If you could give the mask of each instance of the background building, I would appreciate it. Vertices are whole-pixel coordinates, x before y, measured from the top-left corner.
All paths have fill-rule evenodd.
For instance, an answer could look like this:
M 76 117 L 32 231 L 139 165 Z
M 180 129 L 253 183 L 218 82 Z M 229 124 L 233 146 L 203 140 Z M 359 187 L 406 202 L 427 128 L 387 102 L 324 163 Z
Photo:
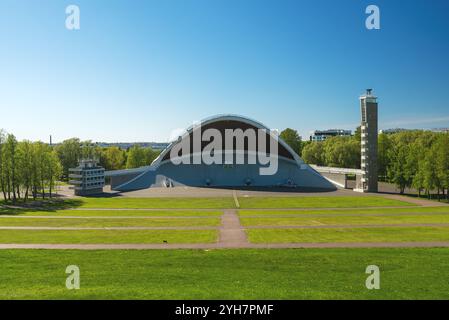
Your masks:
M 321 141 L 325 141 L 328 137 L 339 136 L 349 136 L 353 135 L 351 130 L 337 129 L 329 129 L 327 130 L 317 130 L 313 131 L 311 136 L 310 137 L 310 141 L 320 142 Z
M 391 128 L 393 129 L 383 129 L 378 132 L 381 134 L 393 134 L 402 132 L 413 131 L 413 129 L 396 128 Z
M 80 160 L 78 167 L 69 169 L 69 178 L 70 178 L 69 182 L 72 186 L 71 188 L 75 190 L 75 195 L 83 196 L 102 193 L 105 182 L 105 169 L 97 165 L 97 160 L 87 159 L 85 160 Z

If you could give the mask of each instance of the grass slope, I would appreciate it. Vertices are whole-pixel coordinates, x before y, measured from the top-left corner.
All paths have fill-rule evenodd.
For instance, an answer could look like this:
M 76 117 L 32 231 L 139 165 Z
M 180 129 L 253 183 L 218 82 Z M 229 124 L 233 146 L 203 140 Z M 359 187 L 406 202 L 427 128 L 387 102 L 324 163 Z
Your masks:
M 0 250 L 0 299 L 449 299 L 449 249 L 339 249 L 305 250 L 293 249 L 271 250 L 190 250 L 114 251 Z M 381 269 L 381 290 L 367 290 L 365 286 L 365 268 L 373 263 Z M 65 270 L 68 265 L 76 265 L 80 267 L 81 290 L 66 290 L 65 285 L 66 277 Z
M 158 218 L 129 218 L 123 219 L 119 218 L 109 219 L 96 218 L 92 219 L 80 218 L 48 218 L 2 218 L 0 221 L 0 226 L 19 226 L 42 227 L 114 227 L 187 227 L 210 226 L 218 226 L 222 223 L 219 218 L 195 218 L 191 219 L 185 218 L 168 219 Z
M 239 198 L 239 203 L 241 208 L 319 208 L 348 208 L 365 207 L 388 206 L 414 206 L 410 203 L 376 196 L 355 196 L 351 197 L 341 196 L 329 197 L 264 197 L 266 198 L 258 197 L 243 197 Z
M 55 230 L 0 230 L 0 243 L 8 244 L 13 243 L 65 244 L 96 244 L 100 243 L 105 244 L 115 244 L 120 243 L 124 244 L 145 243 L 162 243 L 166 240 L 170 243 L 211 243 L 217 241 L 218 233 L 216 230 L 85 230 L 79 231 Z
M 386 216 L 344 216 L 322 217 L 278 217 L 256 218 L 242 218 L 240 219 L 243 226 L 308 226 L 331 225 L 351 225 L 374 224 L 395 224 L 418 223 L 449 223 L 449 214 L 437 214 L 433 215 L 414 215 L 406 216 L 408 215 Z
M 373 207 L 360 209 L 344 208 L 333 210 L 332 209 L 320 210 L 318 205 L 316 210 L 311 210 L 308 208 L 304 210 L 239 210 L 239 215 L 243 216 L 264 215 L 283 215 L 287 214 L 308 215 L 333 215 L 356 214 L 378 214 L 411 213 L 449 213 L 449 206 L 437 207 L 421 207 L 399 208 L 379 208 Z
M 135 216 L 144 217 L 158 217 L 175 216 L 179 217 L 186 216 L 202 216 L 206 217 L 211 216 L 219 216 L 224 213 L 221 211 L 212 211 L 178 210 L 150 210 L 113 210 L 109 209 L 101 210 L 81 210 L 68 210 L 46 211 L 24 211 L 2 212 L 1 215 L 32 216 L 68 216 L 85 217 L 118 216 L 126 216 L 131 217 Z
M 188 209 L 201 208 L 209 209 L 234 208 L 235 206 L 233 198 L 228 198 L 81 198 L 82 202 L 81 207 L 84 208 L 184 208 Z
M 427 241 L 449 241 L 449 227 L 388 227 L 386 228 L 366 228 L 318 229 L 252 229 L 246 230 L 250 242 L 257 243 L 302 243 L 353 242 L 404 242 Z

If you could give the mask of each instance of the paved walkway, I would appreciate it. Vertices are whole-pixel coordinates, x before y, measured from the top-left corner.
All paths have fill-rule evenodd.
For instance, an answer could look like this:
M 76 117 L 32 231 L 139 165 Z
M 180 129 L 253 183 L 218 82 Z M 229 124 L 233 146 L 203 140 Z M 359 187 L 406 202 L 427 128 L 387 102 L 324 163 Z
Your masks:
M 240 220 L 236 210 L 225 210 L 222 219 L 222 224 L 220 230 L 218 245 L 231 247 L 238 246 L 244 246 L 249 244 L 246 234 L 241 224 L 240 225 Z

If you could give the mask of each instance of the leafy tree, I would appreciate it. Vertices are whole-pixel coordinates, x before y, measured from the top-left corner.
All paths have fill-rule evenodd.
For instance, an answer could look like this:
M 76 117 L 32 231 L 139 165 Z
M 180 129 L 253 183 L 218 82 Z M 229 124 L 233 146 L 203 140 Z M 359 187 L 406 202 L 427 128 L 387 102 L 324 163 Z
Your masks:
M 353 138 L 357 141 L 361 142 L 361 126 L 358 126 L 355 131 L 354 134 Z
M 18 197 L 17 193 L 19 185 L 18 177 L 19 178 L 18 172 L 18 168 L 16 165 L 17 156 L 16 152 L 18 143 L 14 135 L 8 134 L 6 138 L 5 142 L 3 146 L 3 159 L 4 165 L 3 169 L 5 170 L 6 186 L 7 188 L 8 200 L 11 200 L 11 192 L 12 194 L 12 201 L 15 203 Z
M 153 160 L 158 156 L 159 152 L 155 151 L 151 148 L 143 148 L 139 146 L 135 145 L 129 149 L 127 153 L 127 157 L 126 166 L 127 169 L 136 168 L 144 166 L 150 165 Z
M 378 140 L 378 173 L 381 180 L 385 180 L 387 176 L 387 169 L 390 165 L 388 153 L 392 146 L 391 141 L 388 135 L 386 134 L 380 134 Z
M 48 184 L 49 190 L 49 197 L 52 198 L 52 193 L 55 187 L 56 181 L 61 177 L 62 173 L 62 165 L 60 164 L 58 156 L 55 150 L 51 150 L 53 149 L 47 147 L 45 151 L 46 151 L 46 158 L 48 162 L 46 173 L 46 179 Z
M 21 185 L 24 189 L 24 201 L 27 201 L 30 189 L 32 185 L 33 163 L 33 143 L 26 140 L 18 143 L 17 151 L 18 155 L 18 167 L 20 168 L 19 173 Z
M 140 146 L 135 145 L 129 149 L 127 159 L 126 168 L 128 169 L 141 167 L 149 164 L 147 161 L 147 155 L 144 148 L 138 147 Z
M 117 147 L 113 146 L 113 147 L 104 148 L 101 153 L 100 160 L 100 164 L 108 170 L 117 170 L 122 169 L 125 167 L 126 157 L 126 152 L 123 150 Z
M 446 189 L 446 199 L 449 200 L 449 133 L 441 135 L 436 143 L 436 157 L 437 175 L 443 189 L 443 197 L 444 195 L 444 189 Z
M 152 148 L 148 147 L 146 149 L 145 147 L 146 157 L 146 163 L 149 164 L 150 164 L 159 156 L 160 152 L 161 151 L 153 150 Z
M 320 166 L 326 165 L 325 164 L 325 160 L 324 147 L 323 143 L 317 142 L 310 142 L 312 143 L 306 145 L 302 151 L 302 157 L 305 162 L 309 164 L 314 164 Z
M 324 142 L 325 160 L 326 164 L 333 167 L 352 168 L 360 168 L 360 146 L 358 142 L 351 137 L 338 136 L 329 138 Z
M 81 144 L 79 138 L 73 138 L 64 141 L 56 147 L 56 151 L 63 169 L 63 178 L 67 180 L 69 173 L 69 168 L 77 167 L 78 161 L 81 157 Z
M 406 172 L 405 166 L 407 159 L 408 150 L 408 146 L 404 144 L 394 146 L 389 153 L 390 165 L 387 169 L 387 174 L 389 181 L 395 184 L 399 189 L 401 194 L 403 194 L 405 190 L 409 183 Z
M 3 194 L 3 199 L 7 199 L 6 189 L 5 178 L 5 173 L 6 171 L 4 158 L 3 153 L 4 155 L 4 146 L 5 136 L 4 131 L 0 129 L 0 188 Z
M 280 133 L 280 138 L 286 142 L 299 156 L 301 153 L 301 147 L 302 141 L 301 143 L 301 138 L 296 130 L 289 128 L 287 128 Z
M 441 186 L 439 182 L 438 176 L 437 165 L 435 160 L 436 156 L 436 152 L 435 148 L 431 148 L 424 158 L 423 167 L 424 187 L 429 198 L 431 198 L 431 191 L 437 188 L 439 192 Z

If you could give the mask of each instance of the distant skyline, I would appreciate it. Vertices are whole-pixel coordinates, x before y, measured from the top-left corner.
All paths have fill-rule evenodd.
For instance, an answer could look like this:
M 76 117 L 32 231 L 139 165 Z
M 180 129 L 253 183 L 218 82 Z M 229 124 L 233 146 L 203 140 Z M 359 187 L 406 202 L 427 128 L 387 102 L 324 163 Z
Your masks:
M 354 130 L 359 124 L 360 114 L 358 96 L 370 87 L 379 98 L 379 129 L 414 128 L 424 129 L 449 127 L 449 21 L 447 17 L 449 4 L 448 0 L 416 1 L 385 0 L 375 1 L 228 0 L 116 1 L 107 2 L 98 0 L 44 1 L 2 0 L 0 4 L 0 127 L 22 139 L 48 141 L 51 134 L 55 143 L 71 137 L 101 142 L 165 142 L 196 121 L 217 114 L 238 114 L 258 120 L 271 128 L 282 130 L 288 127 L 295 129 L 306 139 L 312 130 L 337 128 Z M 65 8 L 71 4 L 79 5 L 81 13 L 81 29 L 72 31 L 65 29 Z M 370 4 L 378 5 L 381 11 L 381 30 L 365 29 L 365 8 Z

